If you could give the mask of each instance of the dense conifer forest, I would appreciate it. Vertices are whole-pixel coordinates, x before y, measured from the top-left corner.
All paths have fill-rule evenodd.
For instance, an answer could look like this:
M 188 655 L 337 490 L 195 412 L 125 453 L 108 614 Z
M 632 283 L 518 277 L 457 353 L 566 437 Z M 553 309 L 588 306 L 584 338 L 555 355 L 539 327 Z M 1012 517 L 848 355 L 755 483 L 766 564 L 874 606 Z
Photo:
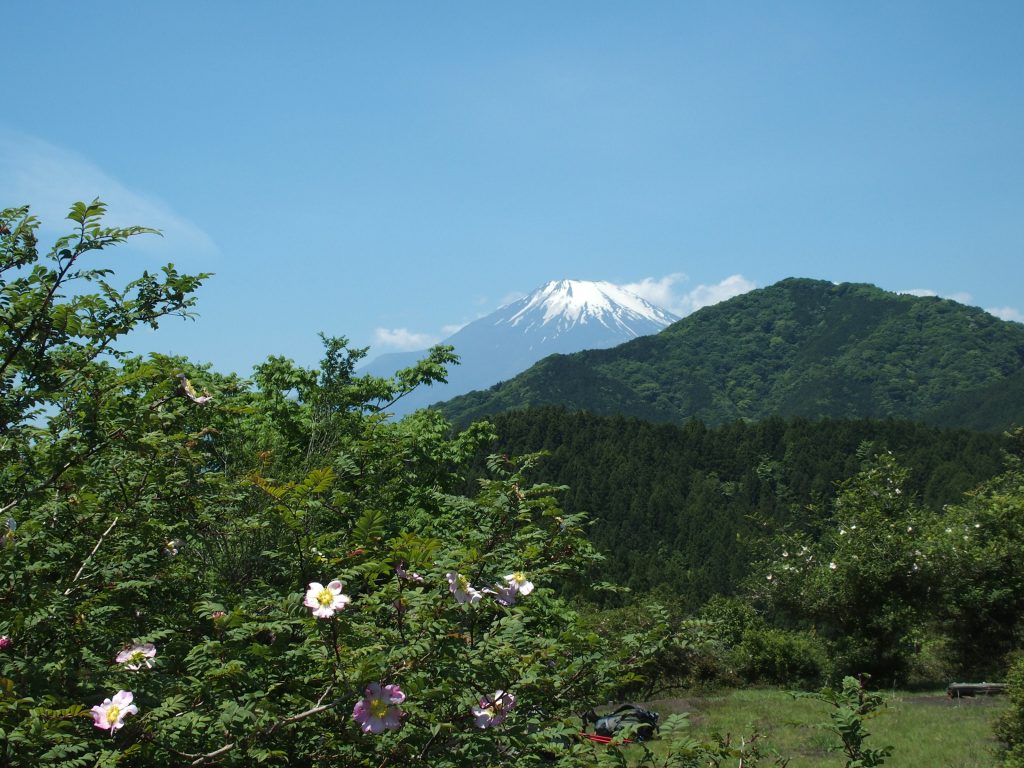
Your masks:
M 1006 439 L 1002 435 L 939 428 L 902 420 L 769 418 L 755 423 L 736 422 L 711 429 L 698 420 L 682 426 L 655 424 L 632 418 L 599 416 L 550 407 L 503 413 L 494 418 L 500 449 L 511 455 L 545 451 L 536 471 L 553 481 L 569 486 L 561 501 L 568 512 L 586 512 L 593 521 L 588 537 L 609 557 L 600 567 L 604 578 L 638 590 L 670 593 L 687 608 L 694 609 L 714 594 L 734 594 L 765 539 L 785 528 L 799 529 L 809 524 L 808 506 L 825 507 L 835 496 L 840 482 L 856 474 L 864 460 L 874 453 L 891 451 L 909 471 L 906 490 L 939 516 L 944 505 L 959 501 L 964 493 L 1001 470 Z

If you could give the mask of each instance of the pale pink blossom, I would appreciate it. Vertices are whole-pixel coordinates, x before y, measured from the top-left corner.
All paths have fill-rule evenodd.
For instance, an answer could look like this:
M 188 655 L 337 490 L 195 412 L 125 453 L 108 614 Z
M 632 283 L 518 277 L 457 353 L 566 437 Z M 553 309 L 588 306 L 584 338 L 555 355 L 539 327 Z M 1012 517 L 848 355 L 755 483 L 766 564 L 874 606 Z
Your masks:
M 515 698 L 512 694 L 499 689 L 491 696 L 486 696 L 480 699 L 480 706 L 472 708 L 476 726 L 480 728 L 486 728 L 500 725 L 507 717 L 515 702 Z
M 471 586 L 467 577 L 454 571 L 450 571 L 445 575 L 449 583 L 450 590 L 457 602 L 462 603 L 468 602 L 472 604 L 479 602 L 482 597 L 482 593 Z
M 156 655 L 156 647 L 151 643 L 144 644 L 137 644 L 118 653 L 114 660 L 118 663 L 125 665 L 127 669 L 135 671 L 141 669 L 143 665 L 150 669 L 154 665 L 152 660 Z
M 103 729 L 109 729 L 112 734 L 124 724 L 124 719 L 128 714 L 138 714 L 138 707 L 132 703 L 133 695 L 130 691 L 120 690 L 111 698 L 105 699 L 102 704 L 93 706 L 91 710 L 95 727 Z
M 379 683 L 374 682 L 367 685 L 364 693 L 364 697 L 355 704 L 352 715 L 353 719 L 358 723 L 363 733 L 371 733 L 378 734 L 388 729 L 398 729 L 401 725 L 402 711 L 397 707 L 407 698 L 397 685 L 393 684 L 383 686 Z
M 423 577 L 417 573 L 408 571 L 404 563 L 396 565 L 395 570 L 396 574 L 400 580 L 413 582 L 414 583 L 423 583 L 424 581 Z
M 508 586 L 504 587 L 497 585 L 497 590 L 485 589 L 484 592 L 495 596 L 495 600 L 501 605 L 509 607 L 514 606 L 516 602 L 517 591 L 514 586 Z
M 349 596 L 342 594 L 343 585 L 341 581 L 335 580 L 325 586 L 318 582 L 310 582 L 304 601 L 304 605 L 312 609 L 312 614 L 318 618 L 331 618 L 335 612 L 343 609 L 352 600 Z
M 185 397 L 196 404 L 203 404 L 210 401 L 212 397 L 208 391 L 204 390 L 202 396 L 198 393 L 193 385 L 184 374 L 178 374 L 180 386 L 180 390 Z

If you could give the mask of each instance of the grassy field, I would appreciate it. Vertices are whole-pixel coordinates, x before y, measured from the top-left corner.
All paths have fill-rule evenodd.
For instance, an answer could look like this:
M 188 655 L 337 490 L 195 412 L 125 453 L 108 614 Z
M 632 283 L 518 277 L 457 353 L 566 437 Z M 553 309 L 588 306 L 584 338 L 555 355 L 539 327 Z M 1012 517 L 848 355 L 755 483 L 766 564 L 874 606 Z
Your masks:
M 992 768 L 996 762 L 992 725 L 1006 705 L 1006 698 L 996 697 L 951 701 L 941 692 L 896 692 L 886 695 L 887 708 L 866 724 L 871 735 L 866 745 L 877 747 L 892 745 L 893 753 L 884 765 L 894 768 Z M 748 736 L 755 732 L 761 735 L 763 749 L 791 758 L 789 768 L 813 768 L 845 765 L 837 738 L 818 726 L 828 720 L 828 705 L 818 701 L 794 698 L 779 690 L 745 689 L 693 697 L 656 700 L 645 705 L 661 714 L 662 719 L 675 712 L 690 712 L 691 736 L 709 740 L 714 733 Z

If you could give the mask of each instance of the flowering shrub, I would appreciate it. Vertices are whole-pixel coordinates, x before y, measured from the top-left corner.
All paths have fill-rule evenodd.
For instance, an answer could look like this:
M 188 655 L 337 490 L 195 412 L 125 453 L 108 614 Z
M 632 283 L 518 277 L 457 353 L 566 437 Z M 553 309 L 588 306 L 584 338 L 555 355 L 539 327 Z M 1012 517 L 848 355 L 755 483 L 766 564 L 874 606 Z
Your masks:
M 1006 654 L 1019 645 L 1024 632 L 1024 566 L 1018 552 L 1024 544 L 1024 480 L 1019 456 L 1007 455 L 1007 471 L 981 485 L 960 504 L 947 506 L 938 513 L 922 507 L 918 500 L 903 492 L 907 473 L 890 453 L 882 453 L 867 460 L 863 469 L 843 485 L 831 509 L 821 510 L 809 530 L 786 533 L 772 544 L 774 550 L 759 565 L 750 582 L 751 590 L 772 619 L 786 628 L 813 629 L 813 644 L 824 642 L 838 676 L 867 671 L 886 684 L 906 681 L 914 671 L 930 663 L 945 677 L 986 679 L 1002 674 Z M 923 658 L 922 649 L 930 644 L 945 649 L 935 660 Z M 812 660 L 813 654 L 801 651 L 799 655 Z M 1024 442 L 1018 430 L 1016 443 Z
M 13 766 L 214 765 L 589 765 L 594 749 L 573 739 L 578 716 L 631 673 L 555 594 L 558 583 L 597 560 L 583 536 L 583 518 L 559 511 L 555 488 L 526 479 L 531 463 L 494 456 L 475 493 L 466 494 L 465 464 L 492 436 L 484 424 L 456 436 L 436 413 L 422 412 L 395 423 L 382 417 L 391 401 L 440 377 L 455 357 L 444 347 L 391 379 L 357 377 L 353 368 L 364 352 L 325 338 L 324 362 L 312 371 L 272 357 L 247 381 L 156 354 L 144 360 L 117 350 L 113 342 L 134 327 L 187 311 L 202 277 L 181 276 L 170 267 L 115 289 L 99 252 L 148 230 L 103 228 L 101 203 L 73 207 L 74 231 L 44 257 L 36 251 L 36 222 L 25 208 L 0 211 L 0 315 L 9 331 L 0 338 L 0 505 L 8 518 L 1 548 L 0 763 Z

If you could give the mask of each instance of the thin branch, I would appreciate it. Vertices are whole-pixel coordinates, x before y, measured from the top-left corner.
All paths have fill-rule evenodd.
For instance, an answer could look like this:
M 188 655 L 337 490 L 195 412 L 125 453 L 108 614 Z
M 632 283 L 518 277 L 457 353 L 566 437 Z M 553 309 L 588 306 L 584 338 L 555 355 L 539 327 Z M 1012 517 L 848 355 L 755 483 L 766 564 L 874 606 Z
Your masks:
M 244 741 L 249 741 L 261 735 L 270 735 L 280 727 L 297 722 L 335 707 L 343 700 L 339 698 L 326 704 L 321 703 L 331 689 L 330 685 L 320 697 L 314 707 L 279 720 L 269 726 L 257 731 L 242 739 L 224 745 L 209 753 L 197 753 L 193 754 L 178 752 L 182 757 L 193 760 L 190 765 L 199 766 L 230 751 Z
M 65 590 L 64 595 L 66 596 L 70 594 L 74 584 L 80 577 L 84 569 L 103 542 L 106 536 L 111 532 L 118 522 L 118 517 L 115 517 L 110 525 L 100 537 L 90 553 L 85 559 L 79 568 L 72 580 L 72 585 Z

